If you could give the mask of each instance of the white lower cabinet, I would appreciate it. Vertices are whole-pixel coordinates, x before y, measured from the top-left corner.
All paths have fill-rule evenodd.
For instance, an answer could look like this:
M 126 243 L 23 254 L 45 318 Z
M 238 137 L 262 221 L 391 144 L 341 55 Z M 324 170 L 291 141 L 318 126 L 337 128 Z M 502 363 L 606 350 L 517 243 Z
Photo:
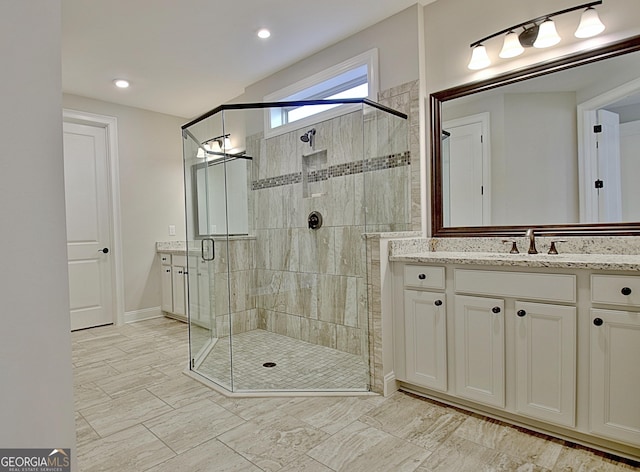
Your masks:
M 405 362 L 407 379 L 419 385 L 441 391 L 447 391 L 447 378 L 446 307 L 444 301 L 444 294 L 413 290 L 404 290 L 406 355 Z
M 455 323 L 455 349 L 456 395 L 471 400 L 488 405 L 501 408 L 505 408 L 505 348 L 504 315 L 504 300 L 480 297 L 473 297 L 456 295 L 454 311 Z
M 519 413 L 527 416 L 563 426 L 575 427 L 576 395 L 576 307 L 515 301 L 515 342 L 516 408 Z
M 614 310 L 591 309 L 590 325 L 590 428 L 593 433 L 606 438 L 620 441 L 638 446 L 640 441 L 640 313 Z
M 542 430 L 636 459 L 640 457 L 640 277 L 632 272 L 566 268 L 556 270 L 545 268 L 518 269 L 466 264 L 430 264 L 394 262 L 392 266 L 395 313 L 394 330 L 394 374 L 400 385 L 448 403 Z
M 188 284 L 187 277 L 187 264 L 185 256 L 160 253 L 161 267 L 161 310 L 168 314 L 175 315 L 181 319 L 186 319 L 186 315 L 187 288 Z

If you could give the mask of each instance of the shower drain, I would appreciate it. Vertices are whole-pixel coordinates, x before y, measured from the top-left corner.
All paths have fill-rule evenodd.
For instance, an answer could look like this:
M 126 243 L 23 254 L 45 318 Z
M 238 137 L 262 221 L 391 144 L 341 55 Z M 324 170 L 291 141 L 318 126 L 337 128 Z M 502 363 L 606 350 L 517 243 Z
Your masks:
M 276 363 L 272 362 L 267 362 L 263 364 L 263 367 L 272 368 L 270 367 L 275 367 L 276 365 Z

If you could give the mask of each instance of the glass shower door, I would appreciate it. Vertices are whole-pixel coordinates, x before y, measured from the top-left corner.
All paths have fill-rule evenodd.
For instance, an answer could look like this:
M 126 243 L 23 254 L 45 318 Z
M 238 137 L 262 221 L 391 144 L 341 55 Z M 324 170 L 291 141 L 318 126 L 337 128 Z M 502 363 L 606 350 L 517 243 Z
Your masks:
M 184 178 L 186 201 L 186 224 L 188 263 L 188 306 L 190 361 L 191 370 L 228 389 L 232 389 L 231 362 L 231 341 L 228 328 L 229 310 L 228 265 L 226 223 L 226 207 L 225 162 L 202 143 L 208 139 L 212 123 L 205 127 L 195 127 L 183 131 Z

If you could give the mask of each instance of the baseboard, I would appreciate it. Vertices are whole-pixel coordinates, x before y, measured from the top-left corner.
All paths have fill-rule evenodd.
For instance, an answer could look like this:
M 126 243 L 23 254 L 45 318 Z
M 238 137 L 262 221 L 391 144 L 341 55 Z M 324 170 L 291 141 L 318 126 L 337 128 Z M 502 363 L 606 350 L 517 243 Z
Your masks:
M 399 388 L 398 384 L 396 380 L 395 373 L 392 371 L 384 376 L 383 395 L 386 397 L 396 392 Z
M 160 306 L 155 307 L 125 312 L 124 317 L 124 322 L 129 323 L 155 318 L 163 316 L 162 311 Z

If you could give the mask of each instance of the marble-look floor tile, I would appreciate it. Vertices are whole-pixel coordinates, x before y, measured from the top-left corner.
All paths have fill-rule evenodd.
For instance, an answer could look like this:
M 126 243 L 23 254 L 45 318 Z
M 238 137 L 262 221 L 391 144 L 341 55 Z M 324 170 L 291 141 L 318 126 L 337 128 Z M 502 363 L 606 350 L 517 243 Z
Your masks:
M 111 397 L 107 394 L 99 387 L 94 383 L 86 383 L 84 384 L 74 386 L 74 401 L 75 409 L 78 410 L 88 408 L 111 400 Z
M 142 370 L 159 365 L 165 365 L 173 362 L 173 359 L 157 351 L 138 356 L 132 356 L 128 354 L 126 358 L 122 358 L 115 360 L 108 361 L 108 364 L 115 368 L 117 370 L 122 373 L 130 372 L 143 369 Z
M 279 472 L 334 472 L 332 469 L 320 463 L 308 456 L 305 455 L 284 466 Z
M 256 472 L 262 472 L 259 468 L 217 440 L 213 439 L 173 458 L 148 470 L 148 472 Z M 297 469 L 300 471 L 307 469 Z M 307 472 L 315 472 L 311 470 Z
M 362 472 L 379 471 L 411 472 L 417 469 L 420 465 L 431 453 L 427 450 L 360 422 L 356 421 L 351 424 L 308 452 L 309 456 L 336 471 Z
M 317 397 L 313 398 L 306 398 L 294 405 L 283 407 L 283 411 L 304 421 L 309 424 L 330 434 L 334 434 L 356 420 L 361 416 L 374 408 L 374 404 L 367 401 L 367 398 L 349 397 Z
M 451 408 L 398 392 L 377 408 L 364 415 L 360 420 L 364 423 L 377 428 L 429 450 L 433 451 L 466 420 L 466 415 Z
M 174 408 L 180 408 L 206 398 L 213 399 L 221 399 L 223 396 L 203 384 L 180 373 L 178 373 L 166 381 L 146 388 L 150 392 Z
M 297 459 L 324 440 L 329 435 L 295 418 L 280 412 L 275 412 L 270 415 L 260 416 L 219 436 L 219 440 L 239 453 L 265 471 L 276 471 Z
M 73 369 L 74 385 L 80 385 L 109 377 L 113 375 L 118 375 L 120 372 L 115 369 L 103 361 L 76 367 Z
M 148 368 L 144 371 L 139 371 L 127 372 L 103 379 L 97 380 L 94 383 L 110 396 L 115 397 L 120 396 L 129 392 L 142 389 L 153 386 L 166 381 L 168 378 L 164 373 L 152 368 Z
M 81 449 L 78 455 L 78 464 L 82 472 L 91 472 L 95 471 L 108 472 L 143 471 L 167 460 L 175 455 L 172 451 L 144 427 L 137 425 L 104 438 L 91 442 Z
M 179 454 L 213 438 L 245 422 L 244 420 L 209 400 L 204 399 L 178 409 L 156 417 L 143 423 L 153 433 L 174 451 Z
M 574 447 L 563 446 L 552 472 L 619 472 L 636 471 L 640 470 L 640 462 L 624 461 L 615 461 L 603 454 L 592 451 L 578 446 Z
M 80 448 L 84 445 L 100 438 L 98 434 L 84 418 L 77 412 L 75 416 L 76 434 L 76 439 L 77 447 Z
M 528 462 L 518 460 L 508 455 L 457 436 L 452 435 L 421 465 L 417 472 L 534 472 L 548 472 L 549 470 Z
M 553 468 L 562 450 L 562 441 L 531 432 L 526 432 L 515 427 L 503 424 L 497 421 L 475 416 L 469 416 L 455 433 L 456 436 L 469 440 L 504 453 L 521 460 L 549 469 Z
M 278 410 L 287 405 L 299 403 L 304 398 L 295 398 L 277 397 L 261 398 L 259 402 L 252 398 L 243 398 L 224 397 L 215 399 L 215 402 L 228 410 L 246 420 L 251 420 L 263 415 L 271 414 L 274 410 Z
M 172 408 L 152 394 L 145 390 L 141 390 L 130 393 L 123 397 L 114 399 L 98 405 L 81 410 L 79 411 L 95 430 L 99 434 L 104 437 L 165 413 L 172 411 Z

